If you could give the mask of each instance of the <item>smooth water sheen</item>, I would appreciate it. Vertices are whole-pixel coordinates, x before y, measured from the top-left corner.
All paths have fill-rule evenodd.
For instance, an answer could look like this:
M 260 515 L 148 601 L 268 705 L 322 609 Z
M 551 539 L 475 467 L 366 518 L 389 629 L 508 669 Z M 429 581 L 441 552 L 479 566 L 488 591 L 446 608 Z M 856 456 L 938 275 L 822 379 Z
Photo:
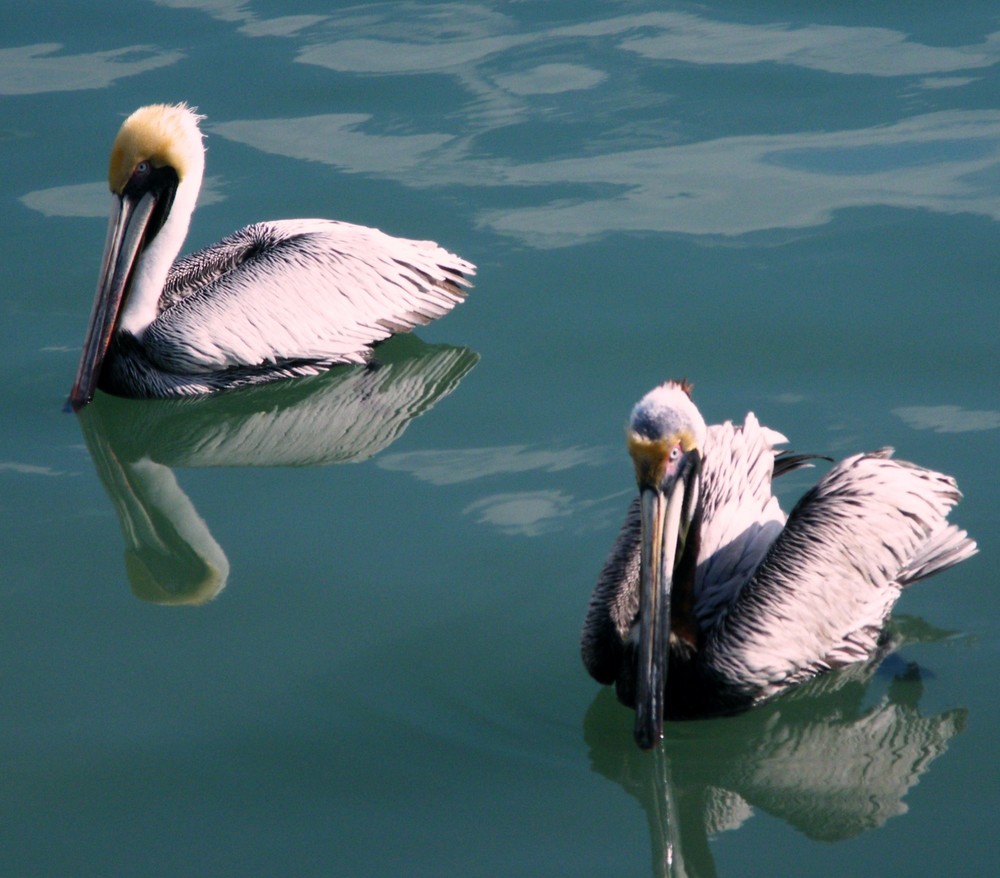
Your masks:
M 6 3 L 0 13 L 2 408 L 0 597 L 0 874 L 14 876 L 989 875 L 997 868 L 999 616 L 997 610 L 1000 400 L 1000 16 L 995 2 L 935 4 L 390 3 L 339 7 L 323 0 Z M 709 422 L 755 413 L 802 451 L 836 455 L 893 444 L 899 456 L 955 474 L 966 495 L 954 517 L 981 543 L 978 557 L 904 595 L 893 626 L 904 644 L 873 677 L 818 683 L 742 717 L 669 725 L 663 749 L 643 755 L 631 741 L 632 714 L 584 674 L 577 641 L 591 587 L 634 490 L 622 429 L 634 400 L 666 377 L 687 377 Z M 122 117 L 144 103 L 181 100 L 207 115 L 207 182 L 187 250 L 260 218 L 327 216 L 439 242 L 480 265 L 469 301 L 441 321 L 384 347 L 378 372 L 347 369 L 317 379 L 189 403 L 123 401 L 102 396 L 78 417 L 62 413 L 86 327 L 105 230 L 107 152 Z M 787 507 L 818 473 L 805 470 L 779 485 Z

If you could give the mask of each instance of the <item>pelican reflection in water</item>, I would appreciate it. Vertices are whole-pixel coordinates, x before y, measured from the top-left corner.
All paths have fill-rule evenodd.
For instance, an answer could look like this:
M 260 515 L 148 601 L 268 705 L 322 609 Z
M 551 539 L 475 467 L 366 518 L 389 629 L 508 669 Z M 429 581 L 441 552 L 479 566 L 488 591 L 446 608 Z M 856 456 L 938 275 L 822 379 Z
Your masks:
M 188 230 L 204 173 L 204 149 L 199 123 L 202 118 L 184 104 L 143 106 L 126 119 L 114 141 L 109 168 L 112 208 L 94 305 L 77 374 L 67 405 L 76 410 L 89 403 L 96 387 L 113 394 L 138 398 L 194 395 L 324 371 L 335 364 L 364 362 L 375 344 L 444 315 L 463 299 L 475 266 L 432 243 L 395 238 L 371 228 L 321 219 L 300 219 L 255 223 L 175 263 Z
M 648 819 L 654 875 L 673 878 L 703 878 L 718 875 L 711 842 L 721 832 L 738 830 L 757 813 L 768 813 L 811 839 L 828 843 L 850 839 L 883 826 L 888 820 L 907 811 L 906 795 L 967 725 L 968 711 L 961 707 L 928 714 L 919 709 L 924 687 L 918 667 L 891 656 L 885 663 L 857 663 L 839 673 L 817 677 L 782 698 L 740 716 L 702 722 L 695 730 L 685 723 L 668 728 L 663 745 L 647 755 L 616 734 L 608 718 L 616 710 L 609 690 L 599 692 L 583 720 L 592 768 L 619 785 L 640 803 Z M 939 640 L 950 635 L 911 617 L 892 618 L 887 629 L 894 645 Z
M 803 465 L 808 458 L 775 451 L 786 439 L 748 414 L 742 428 L 728 423 L 707 427 L 684 382 L 666 382 L 643 397 L 632 412 L 627 439 L 640 491 L 594 589 L 582 634 L 582 656 L 589 673 L 602 684 L 616 684 L 619 700 L 636 709 L 635 736 L 640 747 L 651 748 L 662 739 L 663 720 L 736 712 L 766 700 L 818 674 L 874 657 L 887 619 L 903 588 L 974 555 L 977 545 L 946 518 L 961 496 L 952 478 L 891 457 L 891 449 L 853 455 L 835 466 L 797 503 L 787 520 L 772 493 L 772 477 Z
M 320 466 L 365 461 L 392 444 L 412 421 L 453 391 L 478 361 L 478 355 L 466 348 L 426 344 L 413 335 L 395 338 L 380 348 L 378 363 L 341 367 L 303 381 L 249 388 L 245 393 L 195 398 L 152 400 L 142 407 L 140 418 L 125 400 L 102 395 L 80 413 L 79 422 L 99 476 L 118 513 L 125 545 L 125 569 L 135 595 L 160 604 L 201 604 L 213 598 L 225 587 L 230 570 L 226 554 L 177 480 L 174 468 Z

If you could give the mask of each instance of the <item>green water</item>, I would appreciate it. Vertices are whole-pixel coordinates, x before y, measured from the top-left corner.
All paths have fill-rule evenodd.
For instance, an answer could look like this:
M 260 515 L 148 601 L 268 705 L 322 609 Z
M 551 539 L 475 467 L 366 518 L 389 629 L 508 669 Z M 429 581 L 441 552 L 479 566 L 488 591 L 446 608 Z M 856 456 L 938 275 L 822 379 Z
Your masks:
M 0 313 L 4 424 L 0 445 L 0 875 L 667 875 L 666 850 L 675 875 L 987 875 L 996 869 L 998 621 L 995 578 L 1000 490 L 993 466 L 1000 436 L 1000 15 L 991 2 L 860 10 L 842 5 L 609 3 L 377 4 L 124 1 L 0 8 L 0 159 L 3 165 Z M 977 558 L 906 593 L 894 623 L 907 644 L 874 675 L 830 692 L 822 684 L 738 718 L 672 726 L 658 756 L 639 754 L 631 740 L 631 715 L 582 671 L 576 643 L 590 590 L 633 490 L 622 430 L 631 404 L 657 381 L 688 376 L 709 422 L 755 413 L 800 450 L 836 455 L 892 444 L 900 456 L 954 474 L 967 495 L 954 516 L 981 544 Z M 357 370 L 184 406 L 100 398 L 80 418 L 62 413 L 89 313 L 105 229 L 107 149 L 123 116 L 145 102 L 187 100 L 207 116 L 207 185 L 187 245 L 196 248 L 256 219 L 324 215 L 436 241 L 479 264 L 475 291 L 448 317 L 388 346 L 375 393 L 385 417 L 357 408 Z M 786 507 L 816 476 L 807 470 L 781 480 Z

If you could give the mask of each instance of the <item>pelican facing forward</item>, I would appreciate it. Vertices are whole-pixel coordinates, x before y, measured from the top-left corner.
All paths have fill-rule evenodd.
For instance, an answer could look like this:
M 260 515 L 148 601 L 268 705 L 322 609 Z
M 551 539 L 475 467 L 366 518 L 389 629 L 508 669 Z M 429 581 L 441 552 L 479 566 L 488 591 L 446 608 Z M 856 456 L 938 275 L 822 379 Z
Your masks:
M 823 672 L 875 656 L 884 625 L 903 587 L 961 562 L 976 552 L 976 544 L 946 518 L 961 496 L 952 478 L 891 457 L 892 449 L 854 455 L 836 465 L 800 499 L 787 520 L 771 490 L 772 477 L 804 465 L 808 458 L 774 450 L 787 440 L 748 414 L 742 428 L 727 423 L 708 427 L 693 402 L 687 382 L 667 382 L 648 393 L 633 409 L 626 439 L 640 489 L 592 594 L 581 640 L 583 663 L 598 682 L 616 685 L 619 699 L 636 710 L 635 737 L 640 747 L 651 748 L 661 740 L 663 720 L 738 712 Z
M 158 397 L 193 395 L 288 377 L 316 374 L 336 364 L 364 362 L 377 342 L 442 316 L 462 300 L 475 266 L 432 243 L 390 237 L 375 229 L 329 220 L 303 219 L 257 223 L 174 263 L 186 236 L 204 174 L 204 149 L 198 115 L 184 104 L 143 106 L 126 119 L 114 141 L 109 168 L 112 208 L 95 301 L 77 375 L 67 404 L 77 410 L 91 400 L 96 387 L 121 396 Z

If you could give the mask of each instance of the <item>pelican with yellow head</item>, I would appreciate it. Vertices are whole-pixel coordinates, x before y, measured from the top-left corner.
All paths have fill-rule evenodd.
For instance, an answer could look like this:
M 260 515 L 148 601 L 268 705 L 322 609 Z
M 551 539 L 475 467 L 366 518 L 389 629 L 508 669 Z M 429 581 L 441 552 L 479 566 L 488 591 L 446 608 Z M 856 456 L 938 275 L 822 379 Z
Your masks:
M 205 158 L 200 115 L 184 104 L 142 106 L 125 120 L 112 146 L 108 175 L 112 205 L 94 304 L 77 374 L 67 404 L 75 410 L 90 402 L 96 388 L 122 396 L 159 397 L 193 395 L 321 372 L 339 363 L 364 363 L 377 343 L 442 316 L 463 300 L 476 267 L 432 242 L 395 238 L 372 228 L 324 219 L 280 220 L 253 224 L 202 250 L 177 260 L 189 227 L 203 179 Z

